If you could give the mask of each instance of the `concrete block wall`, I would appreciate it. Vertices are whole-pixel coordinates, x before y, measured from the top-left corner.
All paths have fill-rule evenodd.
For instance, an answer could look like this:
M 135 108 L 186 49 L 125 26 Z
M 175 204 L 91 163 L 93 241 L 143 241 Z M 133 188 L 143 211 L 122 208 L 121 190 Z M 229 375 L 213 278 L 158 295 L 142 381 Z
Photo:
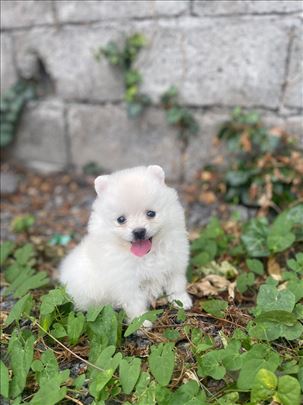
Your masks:
M 45 98 L 29 104 L 21 121 L 12 154 L 26 163 L 46 168 L 61 168 L 71 165 L 79 167 L 90 161 L 95 161 L 107 171 L 140 164 L 158 163 L 164 167 L 170 180 L 191 179 L 198 168 L 209 161 L 214 152 L 212 142 L 219 127 L 236 105 L 259 111 L 269 125 L 286 127 L 303 142 L 303 64 L 302 34 L 303 4 L 301 0 L 232 0 L 228 1 L 196 0 L 67 0 L 16 0 L 1 1 L 1 92 L 10 87 L 18 77 L 36 77 L 42 65 L 52 86 Z M 111 40 L 122 43 L 125 36 L 135 32 L 144 33 L 149 43 L 140 53 L 137 64 L 145 80 L 141 89 L 152 97 L 153 105 L 143 116 L 135 120 L 128 120 L 123 101 L 123 83 L 120 74 L 103 59 L 97 62 L 92 54 Z M 190 141 L 187 151 L 182 154 L 176 131 L 167 125 L 159 103 L 160 95 L 171 85 L 176 85 L 180 90 L 182 103 L 193 110 L 201 126 L 200 133 Z

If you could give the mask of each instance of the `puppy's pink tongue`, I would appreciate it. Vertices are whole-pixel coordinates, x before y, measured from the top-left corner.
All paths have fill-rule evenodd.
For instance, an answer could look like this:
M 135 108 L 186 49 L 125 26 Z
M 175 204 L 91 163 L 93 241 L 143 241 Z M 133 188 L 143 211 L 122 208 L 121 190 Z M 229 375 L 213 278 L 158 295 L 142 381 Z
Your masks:
M 149 240 L 139 240 L 141 241 L 136 241 L 132 243 L 131 248 L 131 252 L 135 255 L 141 257 L 145 255 L 151 250 L 152 242 Z

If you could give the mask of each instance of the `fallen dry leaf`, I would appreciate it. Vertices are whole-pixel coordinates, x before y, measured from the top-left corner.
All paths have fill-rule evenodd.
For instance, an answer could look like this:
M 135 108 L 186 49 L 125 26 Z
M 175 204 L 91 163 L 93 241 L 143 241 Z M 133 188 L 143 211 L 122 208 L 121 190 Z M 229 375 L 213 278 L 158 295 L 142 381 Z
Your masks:
M 207 276 L 203 278 L 199 281 L 194 283 L 189 284 L 187 291 L 191 294 L 196 296 L 199 298 L 210 295 L 218 295 L 222 292 L 227 290 L 231 298 L 235 298 L 234 297 L 235 282 L 232 283 L 224 277 L 212 274 Z
M 240 141 L 242 147 L 245 152 L 251 152 L 252 148 L 252 146 L 248 131 L 244 131 L 241 136 Z
M 282 280 L 281 268 L 279 264 L 277 262 L 274 257 L 270 257 L 268 261 L 267 268 L 268 274 L 274 279 L 278 281 Z
M 206 204 L 211 204 L 215 203 L 217 199 L 214 193 L 210 191 L 207 191 L 200 193 L 199 197 L 199 201 Z

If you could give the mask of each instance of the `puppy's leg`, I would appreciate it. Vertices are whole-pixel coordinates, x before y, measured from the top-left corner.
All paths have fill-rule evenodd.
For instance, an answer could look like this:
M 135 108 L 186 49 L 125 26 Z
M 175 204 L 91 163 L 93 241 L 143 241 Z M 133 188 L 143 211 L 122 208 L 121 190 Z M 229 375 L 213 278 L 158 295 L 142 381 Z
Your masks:
M 135 318 L 140 316 L 149 311 L 148 310 L 148 309 L 146 301 L 144 297 L 139 295 L 140 296 L 133 297 L 131 301 L 132 302 L 124 303 L 123 308 L 127 315 L 129 323 L 130 322 Z M 151 328 L 152 326 L 152 322 L 146 320 L 143 322 L 143 326 L 147 328 Z
M 176 300 L 181 301 L 184 309 L 190 309 L 192 306 L 192 302 L 191 298 L 187 292 L 186 291 L 186 280 L 185 275 L 181 274 L 173 274 L 173 275 L 170 279 L 169 284 L 166 289 L 166 294 L 167 292 L 169 302 L 172 302 Z

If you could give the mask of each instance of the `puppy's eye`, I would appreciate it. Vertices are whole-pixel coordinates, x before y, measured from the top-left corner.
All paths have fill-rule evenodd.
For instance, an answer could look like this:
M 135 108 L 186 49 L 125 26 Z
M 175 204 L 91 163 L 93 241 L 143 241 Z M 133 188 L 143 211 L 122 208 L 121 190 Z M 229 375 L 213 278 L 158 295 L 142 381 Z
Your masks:
M 156 216 L 156 212 L 151 210 L 150 210 L 146 212 L 147 217 L 152 218 L 154 218 Z
M 117 221 L 119 224 L 123 224 L 127 221 L 126 220 L 125 216 L 121 216 L 117 218 Z

